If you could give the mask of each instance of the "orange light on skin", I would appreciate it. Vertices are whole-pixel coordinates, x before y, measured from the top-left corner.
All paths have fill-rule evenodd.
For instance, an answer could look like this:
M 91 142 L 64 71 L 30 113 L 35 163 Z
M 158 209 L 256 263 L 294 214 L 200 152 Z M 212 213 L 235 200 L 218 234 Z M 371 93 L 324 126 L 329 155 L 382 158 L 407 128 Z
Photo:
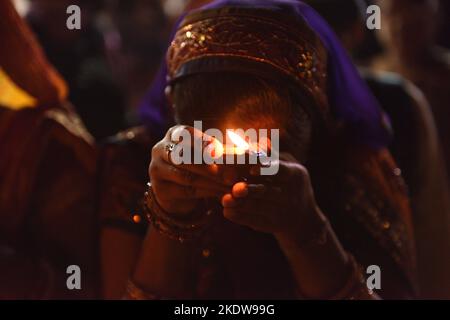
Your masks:
M 214 138 L 213 138 L 211 142 L 209 143 L 205 149 L 205 153 L 210 155 L 212 159 L 217 159 L 223 156 L 225 152 L 225 150 L 223 144 L 218 140 Z
M 137 224 L 141 222 L 142 219 L 141 218 L 139 215 L 135 214 L 132 219 L 133 219 L 133 222 Z
M 243 154 L 250 150 L 250 145 L 240 136 L 231 130 L 227 130 L 227 135 L 229 139 L 230 137 L 231 142 L 235 145 L 231 147 L 232 154 L 242 155 Z M 228 149 L 227 147 L 226 150 Z
M 267 151 L 270 147 L 270 139 L 267 138 L 263 139 L 259 142 L 247 142 L 245 139 L 235 132 L 233 130 L 227 129 L 226 134 L 232 144 L 224 144 L 218 140 L 213 137 L 210 142 L 205 149 L 205 153 L 210 155 L 213 159 L 217 159 L 225 155 L 242 155 L 248 152 L 252 154 L 262 155 L 266 156 Z

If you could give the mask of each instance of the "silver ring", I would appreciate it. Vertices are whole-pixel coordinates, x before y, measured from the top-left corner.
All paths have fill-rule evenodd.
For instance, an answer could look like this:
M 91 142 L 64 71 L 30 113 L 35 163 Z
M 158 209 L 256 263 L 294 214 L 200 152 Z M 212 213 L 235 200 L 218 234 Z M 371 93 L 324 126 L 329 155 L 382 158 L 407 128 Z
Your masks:
M 170 153 L 171 155 L 171 153 L 174 149 L 176 147 L 176 143 L 172 142 L 171 142 L 167 144 L 166 143 L 165 149 L 167 157 L 168 162 L 171 163 L 172 163 Z

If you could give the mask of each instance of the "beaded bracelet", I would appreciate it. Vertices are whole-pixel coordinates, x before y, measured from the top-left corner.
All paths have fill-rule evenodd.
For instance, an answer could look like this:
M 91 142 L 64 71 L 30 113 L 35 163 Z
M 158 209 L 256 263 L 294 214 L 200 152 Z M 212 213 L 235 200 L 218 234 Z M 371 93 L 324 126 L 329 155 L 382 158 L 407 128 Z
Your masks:
M 132 281 L 128 280 L 125 293 L 123 297 L 122 296 L 122 300 L 160 300 L 162 299 L 158 296 L 154 294 L 148 292 L 144 290 L 138 286 Z
M 321 300 L 364 300 L 377 299 L 378 297 L 373 291 L 368 288 L 365 279 L 363 275 L 361 266 L 357 262 L 351 254 L 347 253 L 349 263 L 349 267 L 350 271 L 347 279 L 344 285 L 334 294 L 330 296 L 321 298 Z M 306 300 L 311 299 L 304 295 L 297 289 L 296 294 L 299 299 Z
M 189 219 L 180 219 L 171 217 L 171 214 L 162 209 L 156 200 L 151 184 L 148 182 L 148 188 L 144 198 L 144 211 L 146 214 L 148 220 L 158 232 L 165 235 L 174 240 L 181 242 L 189 240 L 193 240 L 197 238 L 202 234 L 209 222 L 212 211 L 208 210 L 205 214 L 202 214 L 195 218 L 189 217 Z
M 373 296 L 373 291 L 368 288 L 360 266 L 357 262 L 353 255 L 348 253 L 347 255 L 350 263 L 351 271 L 350 275 L 346 283 L 335 295 L 330 298 L 330 300 L 348 300 L 367 299 L 371 299 Z

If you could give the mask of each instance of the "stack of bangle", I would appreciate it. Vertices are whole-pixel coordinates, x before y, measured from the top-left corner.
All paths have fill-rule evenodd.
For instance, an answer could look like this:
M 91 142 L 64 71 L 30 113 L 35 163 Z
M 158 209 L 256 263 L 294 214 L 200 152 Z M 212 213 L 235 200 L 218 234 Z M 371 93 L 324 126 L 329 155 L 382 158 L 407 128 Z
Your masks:
M 123 297 L 122 296 L 122 300 L 161 300 L 161 297 L 158 296 L 154 294 L 152 294 L 144 290 L 138 286 L 132 281 L 128 280 L 125 293 Z
M 182 242 L 198 238 L 203 232 L 210 221 L 211 211 L 209 211 L 196 217 L 189 216 L 188 219 L 171 218 L 171 214 L 162 209 L 156 200 L 155 196 L 150 183 L 148 183 L 148 189 L 145 194 L 144 203 L 144 211 L 148 219 L 149 223 L 151 223 L 156 230 L 174 240 Z
M 345 283 L 339 291 L 331 296 L 325 297 L 320 298 L 320 300 L 368 300 L 377 299 L 378 297 L 373 291 L 368 288 L 360 266 L 355 259 L 351 254 L 347 253 L 349 265 L 349 274 L 347 279 Z M 302 292 L 297 291 L 297 295 L 299 299 L 306 300 L 311 299 L 306 296 L 301 293 Z
M 374 298 L 373 291 L 368 288 L 367 284 L 363 275 L 361 266 L 357 262 L 352 254 L 347 254 L 349 261 L 351 270 L 350 275 L 347 281 L 343 287 L 334 296 L 329 299 L 332 300 L 356 300 L 363 299 L 361 300 L 370 299 Z

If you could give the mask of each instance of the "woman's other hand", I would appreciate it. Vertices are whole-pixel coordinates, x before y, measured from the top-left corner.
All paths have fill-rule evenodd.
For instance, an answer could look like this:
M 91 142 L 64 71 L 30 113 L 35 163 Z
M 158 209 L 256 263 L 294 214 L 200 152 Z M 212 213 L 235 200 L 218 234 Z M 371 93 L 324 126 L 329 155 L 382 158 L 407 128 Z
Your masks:
M 247 226 L 258 231 L 284 236 L 295 236 L 310 227 L 310 221 L 315 221 L 314 216 L 318 211 L 308 171 L 291 154 L 280 154 L 279 170 L 276 175 L 268 176 L 269 183 L 257 183 L 247 182 L 239 182 L 233 185 L 232 191 L 222 197 L 223 214 L 228 219 L 236 223 Z M 251 175 L 259 175 L 259 167 L 255 166 L 251 169 Z
M 168 130 L 165 137 L 152 148 L 152 159 L 149 168 L 149 175 L 152 186 L 157 202 L 166 212 L 184 215 L 192 212 L 197 205 L 199 200 L 205 198 L 215 198 L 219 199 L 225 194 L 230 192 L 232 186 L 227 186 L 223 180 L 219 175 L 219 171 L 216 165 L 198 164 L 175 164 L 172 160 L 172 153 L 177 151 L 173 148 L 181 147 L 185 143 L 183 147 L 187 147 L 186 143 L 190 143 L 193 152 L 198 151 L 193 149 L 197 139 L 201 139 L 201 144 L 203 147 L 204 134 L 192 127 L 177 125 Z M 188 130 L 191 135 L 192 141 L 174 141 L 174 137 L 179 137 L 182 130 Z M 172 145 L 172 151 L 169 150 Z

